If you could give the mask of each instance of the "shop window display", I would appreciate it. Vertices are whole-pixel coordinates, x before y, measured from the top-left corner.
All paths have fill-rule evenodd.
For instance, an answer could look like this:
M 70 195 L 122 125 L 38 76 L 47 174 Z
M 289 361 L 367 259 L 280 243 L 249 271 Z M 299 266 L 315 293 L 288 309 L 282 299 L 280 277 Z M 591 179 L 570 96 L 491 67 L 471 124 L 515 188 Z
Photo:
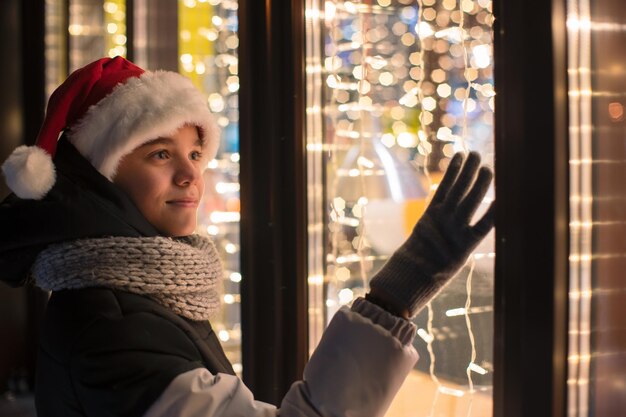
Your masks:
M 368 281 L 408 234 L 423 210 L 451 156 L 457 151 L 477 150 L 488 163 L 493 163 L 493 125 L 494 89 L 492 75 L 491 1 L 436 1 L 384 0 L 355 2 L 310 0 L 307 4 L 307 138 L 309 181 L 309 244 L 310 350 L 314 348 L 325 325 L 340 306 L 349 304 L 368 290 Z M 396 399 L 388 415 L 397 416 L 422 414 L 440 416 L 491 415 L 493 319 L 493 238 L 488 238 L 476 251 L 454 281 L 414 319 L 419 329 L 415 345 L 421 358 Z M 492 191 L 482 205 L 486 208 L 493 196 Z

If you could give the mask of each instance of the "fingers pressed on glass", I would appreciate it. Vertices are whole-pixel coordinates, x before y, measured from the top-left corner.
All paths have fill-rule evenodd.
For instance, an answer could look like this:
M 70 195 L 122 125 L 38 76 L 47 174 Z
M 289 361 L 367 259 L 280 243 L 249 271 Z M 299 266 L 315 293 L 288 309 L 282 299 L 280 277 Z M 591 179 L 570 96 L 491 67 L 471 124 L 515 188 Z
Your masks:
M 438 185 L 437 190 L 431 201 L 431 204 L 438 203 L 444 200 L 449 191 L 450 187 L 454 184 L 455 180 L 456 180 L 463 163 L 464 157 L 462 153 L 456 153 L 451 160 L 440 184 Z
M 492 201 L 488 209 L 481 219 L 477 221 L 475 225 L 471 228 L 477 238 L 481 239 L 490 231 L 494 224 L 495 210 L 495 201 Z
M 463 199 L 459 205 L 458 211 L 460 216 L 462 216 L 464 221 L 469 221 L 472 217 L 482 202 L 490 186 L 493 177 L 493 173 L 490 168 L 483 166 L 479 170 L 476 180 L 467 194 Z
M 446 199 L 448 204 L 456 205 L 468 192 L 476 177 L 476 174 L 480 166 L 480 155 L 475 152 L 470 152 L 455 182 L 451 188 Z

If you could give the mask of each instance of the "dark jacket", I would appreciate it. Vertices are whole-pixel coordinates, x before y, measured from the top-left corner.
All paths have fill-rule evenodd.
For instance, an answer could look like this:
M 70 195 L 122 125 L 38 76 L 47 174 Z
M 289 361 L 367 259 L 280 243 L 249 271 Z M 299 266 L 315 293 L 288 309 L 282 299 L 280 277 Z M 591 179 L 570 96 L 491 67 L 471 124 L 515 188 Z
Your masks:
M 208 322 L 195 322 L 184 319 L 153 301 L 143 296 L 108 289 L 88 289 L 59 291 L 52 294 L 48 305 L 41 336 L 36 378 L 36 403 L 39 416 L 141 416 L 176 376 L 193 369 L 204 367 L 214 374 L 221 373 L 235 374 Z

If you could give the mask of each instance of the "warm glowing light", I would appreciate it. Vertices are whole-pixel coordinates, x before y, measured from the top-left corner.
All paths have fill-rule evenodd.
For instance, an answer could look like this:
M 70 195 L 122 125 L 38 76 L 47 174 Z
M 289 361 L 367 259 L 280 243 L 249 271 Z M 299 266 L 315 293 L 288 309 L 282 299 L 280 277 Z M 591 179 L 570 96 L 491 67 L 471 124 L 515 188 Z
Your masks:
M 423 109 L 428 111 L 432 111 L 436 108 L 437 104 L 436 100 L 432 97 L 425 97 L 422 101 L 422 107 Z
M 351 302 L 354 298 L 354 294 L 352 290 L 348 288 L 343 288 L 345 289 L 340 290 L 338 295 L 339 297 L 339 302 L 342 304 L 347 304 Z
M 465 393 L 465 391 L 448 387 L 442 386 L 439 387 L 439 392 L 446 395 L 450 395 L 456 397 L 463 397 Z
M 433 36 L 435 32 L 434 31 L 429 23 L 425 22 L 420 22 L 417 27 L 416 30 L 421 39 L 424 39 Z
M 222 112 L 225 108 L 225 102 L 223 96 L 217 93 L 213 93 L 209 95 L 208 100 L 209 106 L 212 112 L 217 113 Z
M 230 254 L 233 254 L 238 252 L 238 246 L 232 243 L 227 243 L 224 247 L 225 251 Z
M 220 330 L 218 333 L 218 337 L 222 342 L 226 342 L 230 340 L 230 336 L 228 331 L 226 330 Z
M 206 68 L 204 63 L 202 62 L 197 62 L 195 66 L 195 70 L 196 74 L 201 75 L 205 73 L 206 72 Z
M 480 366 L 474 363 L 470 363 L 468 367 L 468 369 L 481 375 L 485 375 L 489 372 L 487 370 Z
M 337 269 L 335 273 L 335 277 L 340 281 L 348 281 L 350 278 L 350 270 L 345 267 L 341 267 Z
M 335 3 L 332 1 L 326 1 L 325 4 L 325 9 L 324 16 L 327 21 L 331 21 L 335 18 L 336 8 Z
M 309 285 L 316 285 L 320 286 L 323 285 L 324 281 L 324 279 L 322 275 L 310 275 L 307 280 Z
M 216 224 L 225 223 L 240 222 L 240 212 L 229 212 L 213 211 L 210 215 L 210 221 Z
M 424 329 L 423 328 L 419 328 L 417 331 L 418 336 L 419 336 L 427 343 L 431 343 L 434 339 L 435 338 Z
M 413 148 L 417 146 L 418 140 L 417 136 L 414 134 L 407 132 L 403 132 L 398 135 L 397 140 L 398 145 L 404 148 Z
M 240 186 L 238 182 L 226 183 L 228 182 L 219 182 L 215 184 L 215 189 L 217 193 L 222 194 L 231 193 L 235 193 L 239 191 L 240 187 Z
M 387 86 L 391 85 L 393 83 L 394 79 L 393 74 L 389 72 L 382 72 L 379 77 L 379 81 L 382 85 Z
M 116 3 L 112 2 L 104 2 L 103 7 L 106 13 L 108 13 L 112 14 L 118 11 L 118 6 Z
M 611 102 L 608 106 L 608 113 L 610 118 L 612 122 L 618 122 L 624 120 L 624 108 L 622 104 L 618 102 Z
M 438 95 L 443 98 L 446 98 L 450 96 L 452 92 L 450 85 L 444 83 L 439 85 L 436 90 Z
M 372 168 L 375 166 L 373 162 L 365 157 L 363 156 L 359 156 L 357 160 L 357 164 L 363 167 L 368 168 Z
M 477 45 L 472 50 L 473 57 L 475 64 L 478 68 L 485 68 L 489 67 L 491 63 L 491 59 L 490 55 L 491 53 L 491 49 L 489 45 Z
M 227 87 L 230 92 L 235 92 L 239 90 L 239 80 L 238 76 L 229 76 L 226 81 Z

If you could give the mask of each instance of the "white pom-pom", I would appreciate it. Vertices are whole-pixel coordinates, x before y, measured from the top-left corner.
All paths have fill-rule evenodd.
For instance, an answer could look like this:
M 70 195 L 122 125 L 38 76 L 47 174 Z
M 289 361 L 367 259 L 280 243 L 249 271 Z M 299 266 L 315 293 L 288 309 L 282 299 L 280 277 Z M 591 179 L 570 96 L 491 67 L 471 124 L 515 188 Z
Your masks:
M 6 179 L 7 186 L 19 197 L 23 199 L 33 199 L 38 200 L 43 198 L 53 186 L 56 180 L 56 174 L 54 165 L 51 156 L 41 148 L 36 146 L 21 146 L 16 148 L 2 166 L 2 170 Z

